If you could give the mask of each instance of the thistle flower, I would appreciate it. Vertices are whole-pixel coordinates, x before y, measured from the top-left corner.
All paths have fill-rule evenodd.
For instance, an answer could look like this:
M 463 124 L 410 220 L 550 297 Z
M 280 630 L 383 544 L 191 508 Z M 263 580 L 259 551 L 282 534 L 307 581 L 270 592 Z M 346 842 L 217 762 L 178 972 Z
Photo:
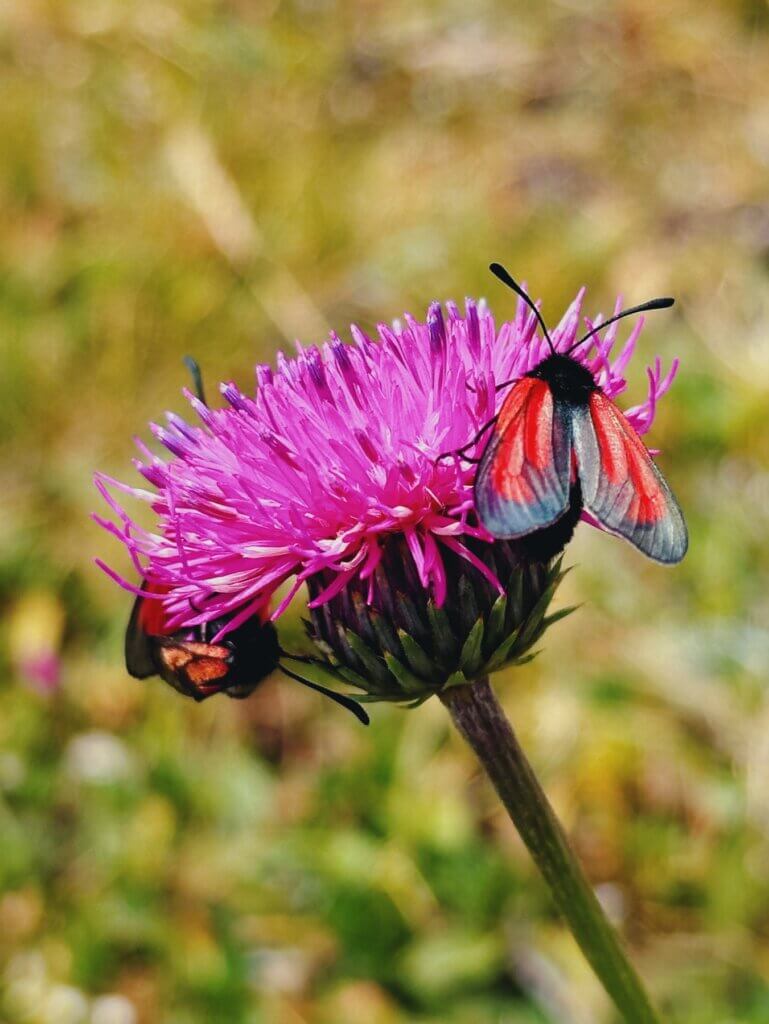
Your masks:
M 99 521 L 123 541 L 141 575 L 165 593 L 164 612 L 171 628 L 191 628 L 217 619 L 226 623 L 214 641 L 272 604 L 277 619 L 304 582 L 309 586 L 310 631 L 333 669 L 377 699 L 417 699 L 524 657 L 547 624 L 546 610 L 561 575 L 549 562 L 556 550 L 538 550 L 525 542 L 498 542 L 477 522 L 473 507 L 474 465 L 440 456 L 466 445 L 502 402 L 495 385 L 527 373 L 549 352 L 532 312 L 520 303 L 514 319 L 497 326 L 486 306 L 467 299 L 464 314 L 452 303 L 430 305 L 424 323 L 408 315 L 394 325 L 378 324 L 376 340 L 352 326 L 352 346 L 334 334 L 326 345 L 298 349 L 293 359 L 279 352 L 276 370 L 258 365 L 256 395 L 246 396 L 231 382 L 220 387 L 227 406 L 213 411 L 192 393 L 184 392 L 201 422 L 193 426 L 172 413 L 151 431 L 172 455 L 165 462 L 141 444 L 137 467 L 152 489 L 132 487 L 100 475 L 97 486 L 116 514 L 116 522 Z M 610 398 L 620 394 L 643 321 L 639 319 L 616 355 L 618 324 L 574 351 Z M 651 427 L 657 402 L 671 384 L 677 364 L 664 376 L 658 359 L 649 375 L 648 398 L 626 413 L 640 434 Z M 580 326 L 583 289 L 552 333 L 555 348 L 563 351 L 573 344 Z M 139 528 L 112 495 L 114 490 L 150 503 L 158 519 L 154 532 Z M 555 548 L 566 542 L 574 524 L 567 522 Z M 289 580 L 288 595 L 276 602 L 275 591 Z
M 96 484 L 117 518 L 98 521 L 125 544 L 150 594 L 159 595 L 166 630 L 205 629 L 213 643 L 275 606 L 271 618 L 278 619 L 303 583 L 309 592 L 307 629 L 335 677 L 364 691 L 359 700 L 408 700 L 415 705 L 437 692 L 458 729 L 479 758 L 549 886 L 554 899 L 609 995 L 631 1024 L 656 1024 L 658 1018 L 582 871 L 490 687 L 487 673 L 505 664 L 522 662 L 547 625 L 569 610 L 547 616 L 548 605 L 562 576 L 556 554 L 572 534 L 575 512 L 563 516 L 554 527 L 518 541 L 495 540 L 478 522 L 473 505 L 474 464 L 444 455 L 466 448 L 504 400 L 496 385 L 520 377 L 538 365 L 548 352 L 532 310 L 520 303 L 514 319 L 498 327 L 486 307 L 467 300 L 464 316 L 453 303 L 430 305 L 425 323 L 408 316 L 390 327 L 380 323 L 376 340 L 354 326 L 349 347 L 336 334 L 322 347 L 299 348 L 293 359 L 279 353 L 276 371 L 258 365 L 256 396 L 245 396 L 233 383 L 221 386 L 227 407 L 211 411 L 200 396 L 186 394 L 201 422 L 193 426 L 169 412 L 166 425 L 151 428 L 172 456 L 165 462 L 139 443 L 142 458 L 136 464 L 152 491 L 98 476 Z M 588 368 L 605 394 L 614 399 L 626 386 L 624 374 L 642 327 L 640 319 L 615 356 L 618 325 L 576 347 L 572 355 Z M 652 425 L 657 402 L 675 377 L 677 362 L 664 377 L 659 360 L 648 372 L 648 398 L 626 414 L 641 435 Z M 583 295 L 581 291 L 551 335 L 555 351 L 567 351 L 577 338 Z M 136 526 L 111 491 L 149 502 L 158 520 L 154 532 Z M 146 594 L 103 565 L 127 589 Z M 278 602 L 277 589 L 290 581 L 287 594 Z

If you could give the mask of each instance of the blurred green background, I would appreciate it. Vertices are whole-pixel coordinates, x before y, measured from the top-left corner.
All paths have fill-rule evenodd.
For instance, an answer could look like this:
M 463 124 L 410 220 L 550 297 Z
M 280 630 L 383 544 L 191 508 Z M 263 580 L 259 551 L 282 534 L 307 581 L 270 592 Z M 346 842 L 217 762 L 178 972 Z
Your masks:
M 252 366 L 294 340 L 319 341 L 327 329 L 423 312 L 429 300 L 486 295 L 499 316 L 514 306 L 485 268 L 496 257 L 529 282 L 552 324 L 581 283 L 589 284 L 588 312 L 671 292 L 676 310 L 650 317 L 632 373 L 631 400 L 644 393 L 644 362 L 680 354 L 685 365 L 651 435 L 691 523 L 692 547 L 682 567 L 666 571 L 583 525 L 566 558 L 577 566 L 560 600 L 585 606 L 553 630 L 534 664 L 496 679 L 506 707 L 583 860 L 671 1023 L 769 1022 L 769 610 L 766 533 L 769 522 L 769 8 L 762 0 L 385 3 L 323 0 L 4 0 L 0 5 L 0 424 L 4 445 L 0 531 L 0 1020 L 5 1024 L 403 1024 L 590 1024 L 614 1019 L 505 816 L 436 701 L 413 713 L 377 705 L 370 729 L 291 682 L 271 678 L 247 704 L 219 698 L 195 707 L 161 684 L 128 679 L 120 647 L 131 600 L 91 565 L 96 553 L 129 572 L 125 554 L 87 519 L 99 502 L 90 482 L 95 467 L 133 480 L 131 437 L 165 409 L 184 410 L 182 355 L 194 352 L 208 377 L 252 385 Z

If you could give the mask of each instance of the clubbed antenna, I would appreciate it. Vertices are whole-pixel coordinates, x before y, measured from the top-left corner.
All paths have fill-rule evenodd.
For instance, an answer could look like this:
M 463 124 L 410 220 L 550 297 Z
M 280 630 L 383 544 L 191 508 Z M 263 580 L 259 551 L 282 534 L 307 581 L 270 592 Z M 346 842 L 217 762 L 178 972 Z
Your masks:
M 546 325 L 541 314 L 531 298 L 520 285 L 516 282 L 505 268 L 500 263 L 492 262 L 489 267 L 492 273 L 503 283 L 514 291 L 529 307 L 534 313 L 543 331 L 552 353 L 555 354 L 555 347 Z
M 370 720 L 366 711 L 353 697 L 337 692 L 308 679 L 281 664 L 279 668 L 284 674 L 307 687 L 320 693 L 352 713 L 362 724 L 368 725 Z M 318 664 L 317 660 L 291 654 L 281 651 L 282 655 L 296 661 L 311 664 Z
M 202 376 L 199 364 L 193 357 L 187 355 L 182 359 L 191 374 L 195 391 L 198 398 L 203 405 L 207 405 L 203 385 Z
M 607 326 L 625 317 L 644 312 L 659 309 L 668 308 L 674 305 L 674 298 L 670 297 L 660 297 L 622 311 L 596 326 L 586 333 L 580 340 L 576 342 L 567 350 L 562 354 L 567 355 L 588 339 Z

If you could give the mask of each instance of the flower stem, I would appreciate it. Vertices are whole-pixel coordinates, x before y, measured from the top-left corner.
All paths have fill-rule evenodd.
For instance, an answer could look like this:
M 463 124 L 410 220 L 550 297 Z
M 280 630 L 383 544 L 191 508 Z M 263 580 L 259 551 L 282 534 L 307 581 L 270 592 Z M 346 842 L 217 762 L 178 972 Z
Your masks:
M 483 678 L 475 683 L 451 688 L 440 695 L 459 731 L 479 758 L 524 842 L 544 877 L 558 906 L 579 945 L 603 986 L 629 1024 L 660 1024 L 660 1020 L 580 866 L 552 809 L 487 679 Z

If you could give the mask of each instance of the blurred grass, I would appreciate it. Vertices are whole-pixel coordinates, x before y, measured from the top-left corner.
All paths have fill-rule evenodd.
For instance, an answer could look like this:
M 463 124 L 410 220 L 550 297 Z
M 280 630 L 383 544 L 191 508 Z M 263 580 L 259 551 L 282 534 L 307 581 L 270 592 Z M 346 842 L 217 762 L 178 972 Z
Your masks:
M 552 633 L 541 659 L 498 682 L 508 709 L 585 862 L 671 1023 L 769 1022 L 769 780 L 768 619 L 769 400 L 769 8 L 759 0 L 439 4 L 181 0 L 6 0 L 0 7 L 0 424 L 4 445 L 0 531 L 0 829 L 0 1019 L 11 1024 L 217 1024 L 403 1024 L 585 1024 L 612 1018 L 509 825 L 437 705 L 412 714 L 378 707 L 368 732 L 310 694 L 271 679 L 247 705 L 219 700 L 192 708 L 164 688 L 127 679 L 120 654 L 129 601 L 91 566 L 91 554 L 122 558 L 86 518 L 98 502 L 89 480 L 95 466 L 127 477 L 132 436 L 167 407 L 183 408 L 181 355 L 194 352 L 212 382 L 232 377 L 249 387 L 253 363 L 300 338 L 423 310 L 430 299 L 486 294 L 501 315 L 513 307 L 484 268 L 497 257 L 526 279 L 552 322 L 582 282 L 592 311 L 666 292 L 679 297 L 675 312 L 649 319 L 641 355 L 685 360 L 652 437 L 692 525 L 692 550 L 681 567 L 669 572 L 583 527 L 568 555 L 578 566 L 563 600 L 586 605 Z M 631 399 L 645 387 L 641 363 L 634 365 Z

